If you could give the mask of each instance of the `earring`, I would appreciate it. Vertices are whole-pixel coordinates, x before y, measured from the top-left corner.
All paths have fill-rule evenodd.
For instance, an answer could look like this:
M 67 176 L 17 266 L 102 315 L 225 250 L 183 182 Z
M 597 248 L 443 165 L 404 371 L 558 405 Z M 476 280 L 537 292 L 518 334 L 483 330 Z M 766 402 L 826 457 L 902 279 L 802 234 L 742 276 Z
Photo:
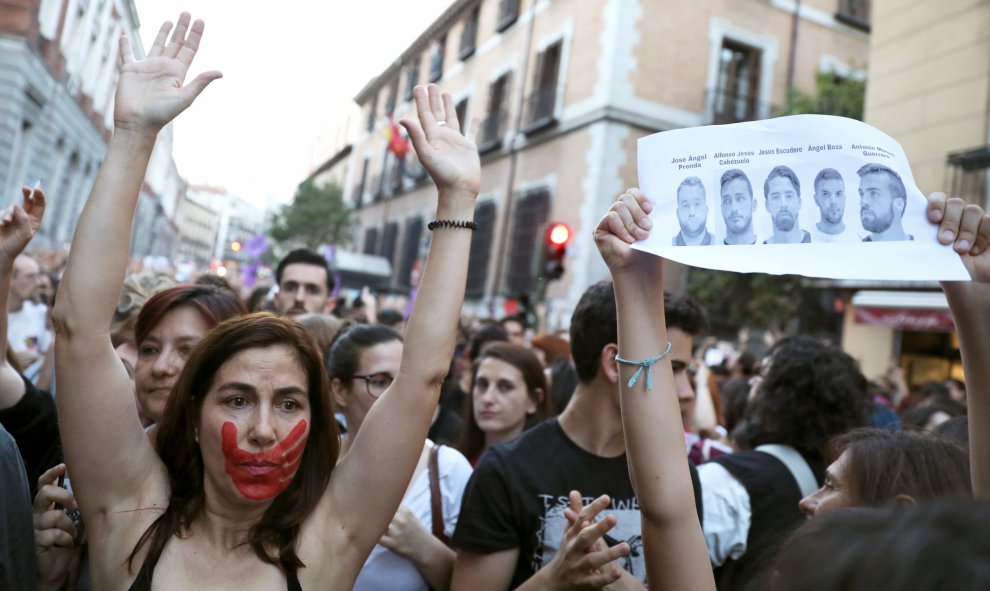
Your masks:
M 195 432 L 194 436 L 194 440 L 197 444 L 199 442 L 198 433 L 199 432 Z

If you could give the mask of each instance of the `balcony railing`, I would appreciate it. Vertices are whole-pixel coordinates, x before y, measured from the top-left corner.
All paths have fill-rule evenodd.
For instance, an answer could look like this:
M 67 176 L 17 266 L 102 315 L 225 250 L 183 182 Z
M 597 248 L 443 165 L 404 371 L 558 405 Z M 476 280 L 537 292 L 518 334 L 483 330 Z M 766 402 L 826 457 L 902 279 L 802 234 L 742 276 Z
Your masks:
M 480 154 L 486 153 L 501 147 L 505 130 L 505 126 L 508 114 L 506 109 L 501 109 L 491 114 L 480 124 L 478 148 Z
M 523 130 L 526 134 L 541 130 L 556 123 L 555 111 L 557 91 L 556 86 L 548 86 L 537 90 L 528 96 L 526 100 L 526 123 Z
M 777 109 L 767 102 L 761 101 L 754 95 L 741 95 L 725 89 L 712 89 L 707 92 L 706 100 L 709 110 L 709 122 L 715 124 L 724 124 L 765 119 L 776 115 Z

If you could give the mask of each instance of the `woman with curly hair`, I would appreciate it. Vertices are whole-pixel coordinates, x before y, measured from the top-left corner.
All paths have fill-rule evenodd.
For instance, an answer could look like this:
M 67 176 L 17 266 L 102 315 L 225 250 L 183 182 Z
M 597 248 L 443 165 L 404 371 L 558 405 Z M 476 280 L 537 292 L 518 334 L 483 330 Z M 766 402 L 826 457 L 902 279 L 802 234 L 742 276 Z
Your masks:
M 704 533 L 720 588 L 738 589 L 757 581 L 771 560 L 781 540 L 806 520 L 799 507 L 799 501 L 821 487 L 824 479 L 826 448 L 830 438 L 868 424 L 869 414 L 868 383 L 853 359 L 843 351 L 807 337 L 791 337 L 779 341 L 769 352 L 765 376 L 755 389 L 746 411 L 745 438 L 753 449 L 717 458 L 698 467 L 702 496 Z

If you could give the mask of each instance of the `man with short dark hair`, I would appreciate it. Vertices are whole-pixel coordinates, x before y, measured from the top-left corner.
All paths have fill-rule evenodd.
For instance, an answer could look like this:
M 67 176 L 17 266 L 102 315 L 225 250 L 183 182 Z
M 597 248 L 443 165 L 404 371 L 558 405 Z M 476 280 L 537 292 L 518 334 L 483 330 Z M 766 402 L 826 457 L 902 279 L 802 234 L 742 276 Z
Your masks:
M 713 244 L 714 237 L 707 229 L 708 210 L 704 185 L 697 176 L 689 176 L 683 180 L 676 190 L 677 216 L 680 228 L 680 232 L 672 239 L 672 246 L 707 246 Z
M 276 269 L 276 281 L 278 290 L 274 297 L 275 307 L 281 315 L 294 316 L 306 313 L 330 313 L 333 309 L 335 302 L 330 296 L 334 283 L 326 258 L 308 249 L 295 249 L 280 261 Z
M 810 241 L 810 233 L 800 228 L 799 215 L 801 206 L 800 183 L 794 171 L 786 166 L 776 166 L 771 171 L 764 184 L 765 202 L 766 209 L 770 213 L 773 223 L 773 235 L 763 243 L 766 244 L 807 243 Z
M 839 172 L 831 168 L 824 168 L 816 176 L 814 183 L 814 200 L 820 211 L 820 220 L 811 230 L 811 241 L 815 243 L 822 242 L 859 242 L 859 238 L 843 221 L 846 203 L 843 178 Z
M 505 329 L 509 342 L 516 345 L 523 346 L 528 346 L 527 331 L 528 327 L 525 317 L 521 315 L 514 315 L 503 318 L 500 322 L 501 326 Z
M 862 225 L 870 234 L 863 239 L 864 242 L 905 240 L 914 240 L 913 236 L 906 233 L 902 226 L 902 220 L 906 207 L 907 198 L 905 185 L 897 172 L 882 164 L 872 163 L 863 166 L 857 172 L 860 178 L 859 193 L 861 201 L 860 213 Z
M 726 227 L 725 245 L 756 245 L 757 239 L 752 224 L 753 213 L 756 209 L 756 202 L 749 179 L 744 172 L 738 169 L 730 169 L 723 173 L 720 180 L 721 211 Z
M 617 327 L 615 296 L 611 282 L 590 286 L 576 306 L 570 325 L 571 350 L 579 383 L 563 414 L 536 426 L 512 440 L 491 447 L 481 457 L 466 490 L 452 543 L 458 550 L 452 582 L 453 590 L 540 589 L 561 585 L 566 574 L 580 568 L 559 551 L 567 521 L 563 510 L 569 507 L 569 491 L 578 490 L 586 503 L 605 493 L 611 497 L 611 505 L 603 514 L 616 517 L 616 525 L 603 537 L 610 547 L 626 541 L 631 552 L 605 565 L 602 569 L 624 568 L 621 581 L 636 588 L 645 581 L 646 572 L 641 551 L 641 524 L 638 506 L 629 478 L 618 398 Z M 684 298 L 670 297 L 665 305 L 677 393 L 683 404 L 690 404 L 695 396 L 686 370 L 691 358 L 691 336 L 707 323 L 700 307 Z

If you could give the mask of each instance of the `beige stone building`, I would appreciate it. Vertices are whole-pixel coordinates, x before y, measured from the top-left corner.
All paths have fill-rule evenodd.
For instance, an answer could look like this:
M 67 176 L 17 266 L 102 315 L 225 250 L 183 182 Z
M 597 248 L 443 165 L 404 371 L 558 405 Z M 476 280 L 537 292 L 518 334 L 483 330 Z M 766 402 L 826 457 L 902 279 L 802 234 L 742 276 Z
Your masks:
M 180 230 L 180 239 L 178 249 L 178 256 L 194 262 L 202 268 L 206 268 L 213 261 L 220 224 L 220 214 L 205 203 L 194 192 L 185 194 L 183 199 L 179 206 L 177 223 Z
M 361 131 L 335 165 L 346 167 L 345 197 L 357 208 L 354 250 L 386 257 L 393 263 L 392 287 L 398 291 L 408 290 L 410 273 L 422 250 L 434 206 L 434 189 L 410 155 L 403 174 L 386 144 L 387 117 L 415 116 L 411 98 L 413 85 L 434 81 L 453 97 L 462 122 L 476 116 L 481 120 L 482 188 L 475 219 L 479 225 L 472 243 L 467 306 L 482 314 L 503 315 L 522 294 L 539 295 L 541 282 L 537 265 L 548 222 L 564 222 L 574 230 L 563 277 L 546 287 L 547 318 L 550 329 L 563 324 L 586 286 L 607 276 L 591 239 L 592 228 L 618 194 L 637 183 L 636 141 L 645 135 L 674 128 L 766 118 L 783 104 L 789 84 L 812 93 L 816 72 L 827 69 L 841 75 L 864 68 L 868 57 L 868 3 L 845 0 L 711 0 L 688 2 L 672 0 L 458 0 L 354 98 L 363 111 Z M 681 274 L 671 271 L 671 285 L 676 288 Z
M 865 119 L 899 141 L 908 155 L 916 181 L 923 192 L 945 191 L 982 205 L 988 202 L 987 174 L 990 160 L 990 0 L 915 0 L 911 2 L 880 0 L 874 2 L 872 42 Z
M 917 183 L 922 192 L 944 191 L 985 206 L 990 205 L 990 185 L 987 181 L 990 161 L 990 0 L 914 0 L 910 2 L 879 0 L 873 3 L 872 32 L 865 120 L 898 140 L 906 151 Z M 846 313 L 842 346 L 859 360 L 869 377 L 883 372 L 892 359 L 898 363 L 911 384 L 963 376 L 958 346 L 945 298 L 934 283 L 925 285 L 865 286 L 854 294 Z

